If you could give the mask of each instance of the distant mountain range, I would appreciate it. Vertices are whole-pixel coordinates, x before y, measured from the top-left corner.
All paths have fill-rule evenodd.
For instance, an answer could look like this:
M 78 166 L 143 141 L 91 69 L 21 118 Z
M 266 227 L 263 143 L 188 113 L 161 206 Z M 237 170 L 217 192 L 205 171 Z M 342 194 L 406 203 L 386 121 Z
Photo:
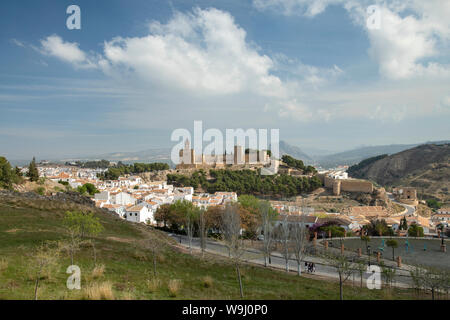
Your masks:
M 284 141 L 280 141 L 279 144 L 279 148 L 280 156 L 287 154 L 297 159 L 301 159 L 305 162 L 309 162 L 313 159 L 309 156 L 298 147 L 291 145 Z
M 329 155 L 317 157 L 315 159 L 316 162 L 323 167 L 327 168 L 332 167 L 339 165 L 352 165 L 358 163 L 363 160 L 372 157 L 379 155 L 386 154 L 390 155 L 425 144 L 441 144 L 450 143 L 450 140 L 443 141 L 439 141 L 422 143 L 412 144 L 394 144 L 390 145 L 368 146 L 361 147 L 346 151 Z
M 409 186 L 417 188 L 422 195 L 428 196 L 432 196 L 445 201 L 450 201 L 450 196 L 449 192 L 450 184 L 450 144 L 425 144 L 388 156 L 380 156 L 365 160 L 360 163 L 349 168 L 348 172 L 351 177 L 367 179 L 374 181 L 383 186 Z
M 393 154 L 410 149 L 422 144 L 399 144 L 372 146 L 365 146 L 342 152 L 330 154 L 323 154 L 327 151 L 316 148 L 304 148 L 311 153 L 304 152 L 303 149 L 290 144 L 285 141 L 281 140 L 279 147 L 281 155 L 287 154 L 297 159 L 301 159 L 307 164 L 319 165 L 325 168 L 334 167 L 338 165 L 352 165 L 358 163 L 364 159 L 383 154 Z M 140 162 L 163 162 L 173 165 L 170 159 L 171 148 L 156 148 L 133 152 L 116 152 L 76 158 L 64 159 L 58 159 L 63 162 L 81 160 L 98 160 L 105 159 L 111 161 L 121 161 L 125 163 Z M 450 139 L 445 141 L 428 142 L 424 144 L 441 144 L 450 143 Z

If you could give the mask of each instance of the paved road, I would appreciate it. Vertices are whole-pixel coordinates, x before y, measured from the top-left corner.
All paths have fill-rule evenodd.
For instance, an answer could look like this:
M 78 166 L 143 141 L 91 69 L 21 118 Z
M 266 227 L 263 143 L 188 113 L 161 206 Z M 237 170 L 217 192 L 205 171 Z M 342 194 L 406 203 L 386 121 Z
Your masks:
M 407 210 L 406 215 L 409 216 L 414 216 L 416 215 L 415 211 L 416 211 L 414 206 L 407 205 L 397 201 L 395 198 L 392 193 L 387 193 L 388 198 L 393 202 L 402 206 Z M 402 216 L 405 214 L 398 214 L 397 216 L 401 215 Z
M 324 261 L 316 257 L 306 256 L 304 261 L 313 262 L 314 262 L 316 271 L 312 274 L 328 278 L 338 279 L 338 275 L 334 267 L 325 264 Z M 248 262 L 260 265 L 264 265 L 264 258 L 262 253 L 256 249 L 247 249 L 242 259 Z M 228 256 L 228 250 L 222 243 L 208 239 L 206 246 L 206 251 L 210 253 L 217 254 L 223 256 Z M 270 267 L 285 270 L 286 268 L 285 260 L 280 253 L 276 252 L 272 254 Z M 402 269 L 396 277 L 395 285 L 399 287 L 410 287 L 411 283 L 409 277 L 404 277 L 410 274 Z M 184 246 L 189 247 L 188 237 L 184 236 L 168 234 Z M 297 262 L 291 258 L 288 264 L 289 266 L 289 270 L 293 272 L 297 272 Z M 351 276 L 348 281 L 353 281 L 357 284 L 360 283 L 360 275 L 356 270 L 353 276 Z M 192 241 L 192 248 L 200 251 L 200 242 L 198 238 L 194 238 Z M 303 261 L 301 268 L 302 273 L 306 272 Z M 370 274 L 366 273 L 363 276 L 364 283 L 369 275 Z

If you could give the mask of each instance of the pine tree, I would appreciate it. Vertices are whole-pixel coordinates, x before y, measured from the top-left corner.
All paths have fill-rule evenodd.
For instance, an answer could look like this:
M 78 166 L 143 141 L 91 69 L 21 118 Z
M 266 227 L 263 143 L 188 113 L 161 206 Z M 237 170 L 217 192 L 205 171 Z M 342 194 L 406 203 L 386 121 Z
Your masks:
M 28 174 L 27 175 L 30 179 L 31 182 L 35 182 L 39 180 L 39 174 L 35 161 L 35 157 L 33 157 L 33 159 L 29 166 Z

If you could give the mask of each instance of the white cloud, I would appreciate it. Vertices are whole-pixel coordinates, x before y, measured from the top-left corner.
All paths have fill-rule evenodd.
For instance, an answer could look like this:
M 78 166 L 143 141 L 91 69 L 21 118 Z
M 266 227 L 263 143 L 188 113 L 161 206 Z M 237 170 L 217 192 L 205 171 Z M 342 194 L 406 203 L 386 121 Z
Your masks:
M 286 15 L 294 15 L 299 14 L 312 17 L 323 12 L 329 5 L 338 4 L 342 3 L 346 0 L 253 0 L 253 5 L 257 8 L 262 10 L 266 9 L 270 9 L 279 11 Z
M 24 49 L 25 45 L 23 42 L 13 38 L 14 39 L 9 40 L 12 41 L 10 42 L 16 45 L 16 46 L 23 47 Z
M 192 91 L 200 91 L 204 93 L 225 94 L 244 92 L 252 92 L 269 96 L 283 96 L 284 90 L 280 79 L 272 75 L 273 61 L 267 56 L 261 54 L 246 41 L 246 32 L 235 23 L 233 17 L 228 13 L 215 9 L 204 10 L 196 9 L 190 14 L 177 13 L 166 25 L 155 22 L 150 25 L 150 34 L 144 37 L 126 38 L 117 38 L 105 43 L 102 67 L 107 72 L 125 70 L 133 72 L 141 79 L 148 82 L 168 85 Z
M 60 37 L 56 35 L 46 37 L 48 38 L 41 40 L 41 48 L 38 48 L 40 52 L 46 55 L 55 57 L 61 60 L 72 64 L 76 67 L 81 68 L 95 68 L 96 64 L 89 58 L 85 52 L 80 49 L 78 43 L 64 42 Z
M 449 52 L 450 28 L 450 0 L 390 0 L 386 1 L 374 0 L 254 0 L 254 6 L 262 10 L 269 9 L 288 15 L 298 14 L 312 17 L 323 12 L 330 5 L 342 5 L 356 24 L 364 28 L 367 32 L 370 41 L 369 56 L 378 63 L 380 72 L 383 76 L 393 79 L 408 79 L 418 77 L 450 77 L 450 65 L 442 64 L 437 60 L 442 56 L 442 51 Z M 376 3 L 381 10 L 381 29 L 367 29 L 366 25 L 367 13 L 367 7 Z
M 155 126 L 173 123 L 174 114 L 183 112 L 184 116 L 176 120 L 182 123 L 197 115 L 223 125 L 227 121 L 234 126 L 256 116 L 270 123 L 279 119 L 284 122 L 330 121 L 331 119 L 364 118 L 376 121 L 400 121 L 408 117 L 419 116 L 430 112 L 430 106 L 437 105 L 436 97 L 442 97 L 445 92 L 445 83 L 437 80 L 409 82 L 387 81 L 371 86 L 355 85 L 345 87 L 337 81 L 345 72 L 336 66 L 326 68 L 307 65 L 278 53 L 270 57 L 262 53 L 246 39 L 246 32 L 237 24 L 229 13 L 214 9 L 196 9 L 189 13 L 176 13 L 165 25 L 155 21 L 149 25 L 149 34 L 142 37 L 116 38 L 105 42 L 103 53 L 95 55 L 83 52 L 76 43 L 65 42 L 56 35 L 42 40 L 42 52 L 72 64 L 76 67 L 93 65 L 115 80 L 118 85 L 133 88 L 134 93 L 120 102 L 124 106 L 115 108 L 106 116 L 112 120 L 130 123 L 132 127 L 148 127 L 149 118 Z M 442 66 L 437 63 L 421 64 L 421 58 L 435 55 L 438 42 L 420 33 L 415 36 L 421 17 L 402 17 L 397 13 L 398 7 L 392 6 L 386 12 L 384 30 L 367 31 L 372 45 L 371 55 L 380 65 L 380 70 L 389 78 L 399 79 L 411 77 L 419 72 L 423 75 L 434 75 L 442 71 Z M 353 13 L 357 12 L 356 5 L 346 0 L 345 7 Z M 323 1 L 321 5 L 325 7 L 331 1 Z M 398 64 L 392 63 L 400 56 Z M 398 38 L 404 38 L 402 42 L 396 42 Z

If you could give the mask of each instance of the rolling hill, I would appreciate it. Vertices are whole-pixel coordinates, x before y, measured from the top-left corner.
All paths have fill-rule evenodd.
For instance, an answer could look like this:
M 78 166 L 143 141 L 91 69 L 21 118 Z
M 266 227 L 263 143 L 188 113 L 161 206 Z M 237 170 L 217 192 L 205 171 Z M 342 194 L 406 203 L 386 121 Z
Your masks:
M 102 209 L 96 209 L 88 198 L 74 194 L 60 194 L 50 197 L 40 196 L 34 193 L 24 193 L 0 191 L 0 300 L 23 299 L 33 299 L 35 286 L 37 263 L 46 257 L 38 248 L 45 242 L 50 241 L 61 251 L 43 271 L 39 280 L 38 299 L 62 300 L 85 299 L 131 299 L 142 300 L 165 299 L 239 299 L 239 288 L 236 278 L 235 267 L 227 258 L 206 254 L 204 258 L 196 251 L 192 255 L 164 233 L 145 225 L 128 222 Z M 249 264 L 242 264 L 242 273 L 245 299 L 339 299 L 339 284 L 334 281 L 312 279 Z M 65 270 L 72 264 L 66 245 L 71 239 L 63 224 L 65 210 L 80 210 L 84 212 L 92 211 L 104 227 L 103 232 L 84 241 L 75 253 L 74 262 L 81 270 L 81 290 L 69 290 L 66 286 L 68 275 Z M 349 286 L 345 290 L 345 299 L 393 299 L 412 298 L 411 292 L 403 290 L 388 294 L 381 290 L 372 290 Z M 156 242 L 156 275 L 153 268 L 153 252 L 152 247 Z M 94 263 L 92 241 L 95 241 L 96 263 Z M 169 284 L 177 280 L 178 286 L 176 290 Z
M 348 169 L 349 175 L 356 178 L 360 178 L 372 180 L 381 185 L 390 186 L 407 186 L 416 187 L 421 195 L 427 197 L 432 196 L 447 202 L 450 200 L 449 196 L 450 180 L 450 143 L 438 145 L 434 144 L 424 144 L 395 154 L 377 158 L 367 159 L 362 162 L 358 165 L 353 166 Z

